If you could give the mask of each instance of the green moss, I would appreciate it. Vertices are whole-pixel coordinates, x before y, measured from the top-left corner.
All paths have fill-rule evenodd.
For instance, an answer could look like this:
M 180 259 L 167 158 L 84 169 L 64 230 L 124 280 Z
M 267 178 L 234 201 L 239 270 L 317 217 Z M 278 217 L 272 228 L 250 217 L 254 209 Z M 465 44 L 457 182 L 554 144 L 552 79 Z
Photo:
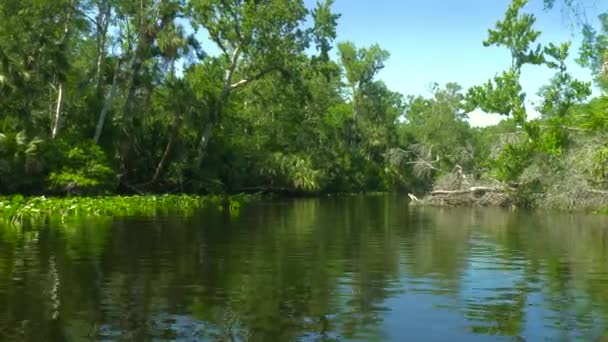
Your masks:
M 172 195 L 148 196 L 115 196 L 54 198 L 50 197 L 31 197 L 27 198 L 20 195 L 10 197 L 0 197 L 0 221 L 9 222 L 13 224 L 20 224 L 26 221 L 74 217 L 107 216 L 152 216 L 165 213 L 176 212 L 183 214 L 187 214 L 197 209 L 210 206 L 226 207 L 230 210 L 238 210 L 240 204 L 254 199 L 256 195 L 212 196 Z

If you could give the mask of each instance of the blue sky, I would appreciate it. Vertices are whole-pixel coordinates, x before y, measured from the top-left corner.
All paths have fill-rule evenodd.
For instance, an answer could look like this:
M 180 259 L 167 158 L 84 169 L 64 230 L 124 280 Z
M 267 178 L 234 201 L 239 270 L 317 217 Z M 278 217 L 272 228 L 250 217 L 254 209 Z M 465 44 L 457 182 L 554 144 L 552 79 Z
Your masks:
M 338 29 L 338 42 L 349 40 L 362 47 L 377 43 L 390 52 L 391 57 L 379 76 L 390 88 L 403 94 L 428 95 L 428 85 L 432 82 L 440 83 L 457 82 L 466 88 L 482 83 L 510 65 L 509 51 L 496 47 L 484 47 L 481 42 L 486 38 L 488 28 L 493 27 L 496 21 L 501 19 L 510 0 L 335 0 L 334 12 L 341 13 Z M 572 60 L 569 65 L 571 73 L 583 80 L 592 80 L 589 71 L 578 66 L 573 60 L 578 50 L 580 38 L 576 30 L 571 27 L 571 21 L 558 9 L 548 12 L 543 11 L 543 0 L 531 0 L 524 10 L 535 14 L 537 18 L 536 28 L 542 31 L 541 43 L 572 41 Z M 522 84 L 530 100 L 535 101 L 537 89 L 549 80 L 553 72 L 544 67 L 528 67 L 523 70 Z M 477 112 L 470 115 L 471 125 L 486 125 L 498 122 L 503 117 Z M 608 8 L 608 2 L 599 0 L 588 0 L 589 12 L 594 13 Z M 307 7 L 312 8 L 317 0 L 305 0 Z

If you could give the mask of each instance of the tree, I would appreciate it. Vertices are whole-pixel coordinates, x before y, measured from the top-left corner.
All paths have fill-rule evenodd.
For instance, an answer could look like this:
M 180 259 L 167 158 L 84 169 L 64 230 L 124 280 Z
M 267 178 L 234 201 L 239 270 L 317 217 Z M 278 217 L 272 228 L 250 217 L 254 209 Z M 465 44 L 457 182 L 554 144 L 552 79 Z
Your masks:
M 32 180 L 28 176 L 40 171 L 41 167 L 40 152 L 40 147 L 42 140 L 38 138 L 28 139 L 25 131 L 0 133 L 0 191 L 12 193 L 19 191 L 28 191 L 25 187 Z
M 418 155 L 413 157 L 419 159 L 429 154 L 425 164 L 418 161 L 421 166 L 425 167 L 424 171 L 432 174 L 431 180 L 437 175 L 437 171 L 450 172 L 458 165 L 468 170 L 472 169 L 475 155 L 473 135 L 469 125 L 466 121 L 466 115 L 463 110 L 464 98 L 461 86 L 455 83 L 447 83 L 442 89 L 436 83 L 431 87 L 432 94 L 431 98 L 418 97 L 410 98 L 405 114 L 406 123 L 400 127 L 401 143 L 411 154 Z
M 583 36 L 583 41 L 578 61 L 582 66 L 590 68 L 596 79 L 597 84 L 605 91 L 608 89 L 608 13 L 604 13 L 599 16 L 601 29 L 599 33 L 590 25 L 585 25 L 582 30 Z
M 564 118 L 570 109 L 574 106 L 582 103 L 587 97 L 591 95 L 591 84 L 574 79 L 567 71 L 566 62 L 571 43 L 567 42 L 558 46 L 552 43 L 545 47 L 544 52 L 547 59 L 546 64 L 551 68 L 556 70 L 556 75 L 551 79 L 549 84 L 540 89 L 539 94 L 542 98 L 542 102 L 538 109 L 544 118 L 555 117 Z
M 218 61 L 223 71 L 224 76 L 212 104 L 212 109 L 201 131 L 196 164 L 200 165 L 204 157 L 215 127 L 221 122 L 223 113 L 232 92 L 242 88 L 272 72 L 283 71 L 292 56 L 304 50 L 307 44 L 307 38 L 300 26 L 303 22 L 307 11 L 301 0 L 275 0 L 257 1 L 237 0 L 227 1 L 213 0 L 209 1 L 193 0 L 190 4 L 195 28 L 203 27 L 208 33 L 211 39 L 221 51 Z M 238 82 L 233 79 L 240 76 Z
M 539 37 L 541 33 L 533 28 L 536 18 L 531 14 L 521 13 L 522 8 L 527 4 L 527 0 L 513 0 L 507 9 L 503 20 L 496 23 L 495 28 L 488 30 L 488 39 L 482 43 L 486 46 L 494 45 L 507 47 L 511 56 L 511 68 L 481 86 L 473 86 L 467 93 L 466 111 L 471 111 L 477 108 L 490 113 L 496 113 L 512 117 L 519 127 L 523 129 L 531 140 L 536 140 L 540 136 L 538 124 L 528 121 L 525 105 L 526 94 L 522 89 L 520 82 L 522 65 L 538 65 L 544 62 L 543 51 L 539 43 L 535 48 L 531 47 Z M 495 160 L 495 173 L 500 180 L 512 181 L 518 177 L 528 164 L 531 153 L 531 145 L 526 142 L 521 143 L 517 141 L 506 144 L 500 155 Z
M 332 13 L 331 10 L 334 0 L 325 0 L 322 2 L 318 1 L 315 9 L 313 10 L 312 15 L 314 22 L 314 26 L 312 29 L 313 40 L 319 53 L 319 59 L 324 62 L 330 61 L 329 53 L 332 48 L 332 43 L 336 38 L 336 32 L 337 22 L 341 15 Z
M 0 111 L 9 111 L 19 115 L 26 125 L 48 121 L 45 116 L 36 115 L 52 107 L 47 113 L 53 113 L 54 123 L 43 127 L 56 135 L 60 126 L 65 94 L 65 80 L 69 71 L 71 55 L 70 44 L 70 33 L 75 30 L 77 21 L 75 9 L 78 5 L 78 1 L 62 0 L 57 2 L 37 1 L 18 1 L 8 0 L 0 8 L 0 48 L 3 52 L 0 56 L 0 91 L 8 95 L 8 100 L 0 104 Z M 50 90 L 57 96 L 50 102 L 44 99 Z M 24 98 L 22 94 L 30 94 Z
M 340 58 L 344 69 L 347 82 L 350 89 L 353 109 L 353 121 L 356 121 L 358 117 L 359 105 L 362 96 L 362 88 L 371 82 L 380 70 L 384 68 L 384 64 L 390 55 L 388 51 L 384 50 L 377 44 L 371 46 L 369 49 L 363 48 L 357 49 L 353 42 L 343 42 L 338 45 Z
M 578 61 L 582 66 L 590 68 L 596 78 L 597 84 L 605 90 L 608 85 L 608 80 L 606 75 L 608 70 L 607 64 L 608 56 L 608 13 L 602 13 L 598 15 L 600 29 L 599 32 L 588 18 L 587 8 L 581 0 L 544 0 L 546 10 L 552 10 L 557 3 L 561 3 L 564 10 L 574 15 L 578 26 L 581 30 L 583 41 L 579 52 L 580 54 Z
M 527 3 L 527 0 L 513 0 L 506 12 L 503 20 L 496 23 L 494 29 L 488 29 L 488 39 L 483 42 L 484 46 L 489 46 L 493 45 L 506 47 L 511 53 L 511 68 L 482 86 L 476 86 L 469 89 L 467 96 L 469 102 L 467 108 L 468 112 L 478 108 L 486 112 L 514 116 L 517 122 L 523 126 L 526 121 L 526 111 L 524 102 L 526 95 L 522 90 L 520 83 L 521 69 L 523 65 L 528 64 L 536 65 L 541 64 L 544 60 L 540 44 L 534 48 L 530 46 L 540 37 L 540 32 L 532 29 L 536 20 L 534 16 L 526 13 L 522 14 L 520 12 Z

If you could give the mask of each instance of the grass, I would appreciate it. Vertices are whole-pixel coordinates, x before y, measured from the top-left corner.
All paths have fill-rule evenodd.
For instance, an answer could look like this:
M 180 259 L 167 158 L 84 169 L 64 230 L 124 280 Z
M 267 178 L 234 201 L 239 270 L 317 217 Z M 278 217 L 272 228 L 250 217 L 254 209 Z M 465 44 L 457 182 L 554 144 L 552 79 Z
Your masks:
M 87 217 L 116 216 L 120 217 L 133 216 L 152 216 L 165 213 L 176 212 L 187 214 L 197 209 L 210 206 L 216 206 L 222 209 L 227 206 L 230 211 L 236 211 L 242 203 L 252 200 L 256 195 L 246 195 L 224 196 L 215 195 L 207 196 L 180 195 L 114 196 L 88 197 L 26 197 L 19 195 L 9 197 L 0 197 L 0 222 L 8 222 L 12 224 L 21 224 L 25 221 L 34 221 L 59 218 L 64 219 L 70 217 Z

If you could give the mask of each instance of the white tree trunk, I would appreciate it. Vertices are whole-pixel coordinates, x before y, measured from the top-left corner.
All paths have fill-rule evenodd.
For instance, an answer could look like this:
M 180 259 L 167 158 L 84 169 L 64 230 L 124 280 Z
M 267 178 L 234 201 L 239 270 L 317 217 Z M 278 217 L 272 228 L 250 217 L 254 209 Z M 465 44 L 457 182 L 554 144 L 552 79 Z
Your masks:
M 55 139 L 58 134 L 61 127 L 62 116 L 62 112 L 64 99 L 64 84 L 62 81 L 59 85 L 58 92 L 56 108 L 55 112 L 55 116 L 54 125 L 52 131 L 52 138 Z
M 111 88 L 110 93 L 104 104 L 99 116 L 94 137 L 95 143 L 98 143 L 101 135 L 106 118 L 108 113 L 111 109 L 116 92 L 117 84 L 117 80 L 120 67 L 120 63 L 118 63 L 114 74 Z
M 232 54 L 229 67 L 225 72 L 223 83 L 223 88 L 217 103 L 216 103 L 208 121 L 204 126 L 199 143 L 196 164 L 200 166 L 205 156 L 207 147 L 211 138 L 212 138 L 214 126 L 221 118 L 224 107 L 229 98 L 232 88 L 232 78 L 237 67 L 241 52 L 240 48 L 236 47 Z M 246 84 L 246 82 L 238 85 L 240 86 Z

